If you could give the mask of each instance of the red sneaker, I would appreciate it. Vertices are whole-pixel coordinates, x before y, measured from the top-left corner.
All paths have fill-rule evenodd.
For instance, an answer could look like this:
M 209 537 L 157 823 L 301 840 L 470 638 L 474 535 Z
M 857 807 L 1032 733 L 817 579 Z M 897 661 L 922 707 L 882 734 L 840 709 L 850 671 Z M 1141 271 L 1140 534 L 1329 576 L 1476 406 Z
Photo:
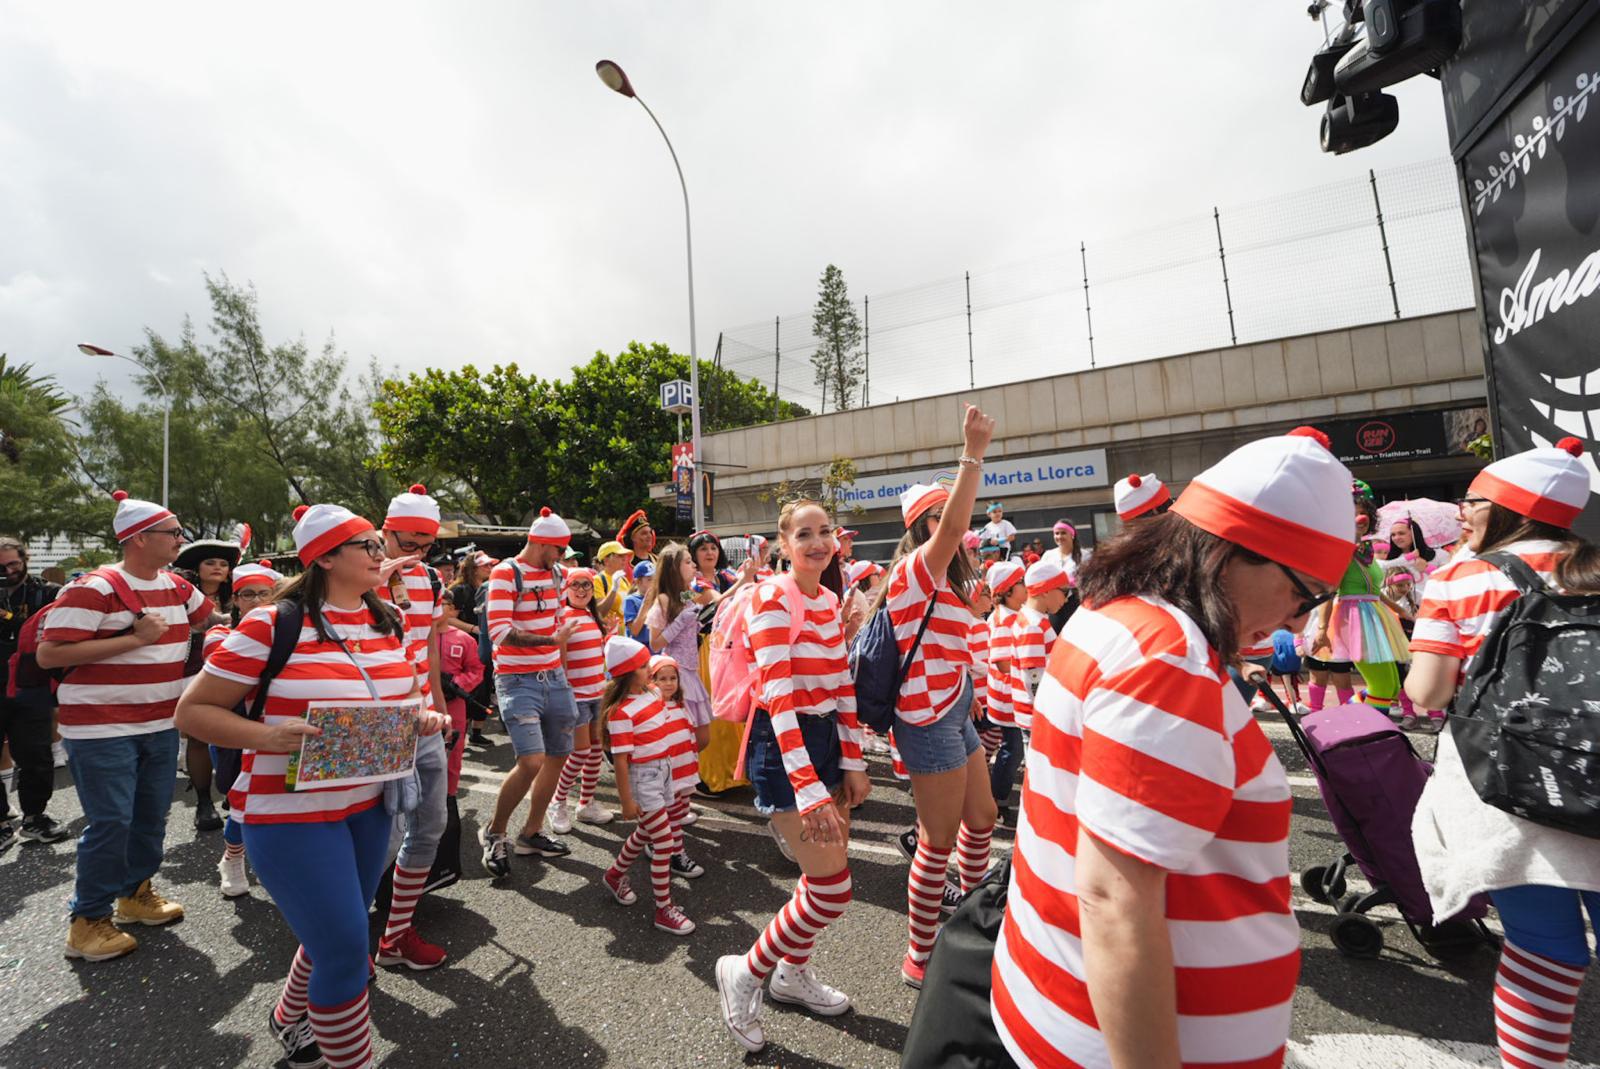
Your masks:
M 920 964 L 915 962 L 908 953 L 902 964 L 901 971 L 901 978 L 908 985 L 919 990 L 923 987 L 925 972 L 925 963 Z
M 654 927 L 675 936 L 687 936 L 695 930 L 696 926 L 675 904 L 664 908 L 658 908 L 655 913 L 654 922 Z
M 618 904 L 625 906 L 631 906 L 637 902 L 637 894 L 632 890 L 628 876 L 624 873 L 615 873 L 609 869 L 603 873 L 602 880 Z
M 426 971 L 442 965 L 448 954 L 440 947 L 430 943 L 421 937 L 413 925 L 404 929 L 398 937 L 381 939 L 375 963 L 385 966 L 402 965 L 414 971 Z

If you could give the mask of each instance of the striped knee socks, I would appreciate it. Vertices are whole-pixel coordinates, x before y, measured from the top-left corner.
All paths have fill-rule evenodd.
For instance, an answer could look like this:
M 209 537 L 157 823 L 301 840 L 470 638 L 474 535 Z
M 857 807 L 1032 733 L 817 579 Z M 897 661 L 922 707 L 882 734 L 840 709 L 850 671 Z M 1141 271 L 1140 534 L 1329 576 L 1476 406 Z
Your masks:
M 960 826 L 956 847 L 957 864 L 960 875 L 961 890 L 964 894 L 971 891 L 986 875 L 990 858 L 993 826 L 979 830 L 970 829 L 964 821 Z
M 761 980 L 770 974 L 780 959 L 799 966 L 807 963 L 816 939 L 825 928 L 841 916 L 852 895 L 851 875 L 847 868 L 831 876 L 815 878 L 804 876 L 798 881 L 790 901 L 777 913 L 747 954 L 744 961 L 751 974 Z
M 593 802 L 598 783 L 602 760 L 602 748 L 597 744 L 592 744 L 583 754 L 584 758 L 581 771 L 580 806 L 588 806 Z
M 281 1026 L 291 1024 L 306 1015 L 308 1007 L 308 988 L 312 963 L 303 946 L 297 950 L 273 1016 Z
M 947 871 L 952 849 L 934 847 L 919 838 L 915 855 L 908 878 L 908 957 L 917 964 L 924 964 L 930 955 L 937 932 Z
M 1525 950 L 1508 941 L 1504 942 L 1493 997 L 1498 1044 L 1503 1066 L 1509 1069 L 1553 1069 L 1566 1064 L 1578 995 L 1585 973 L 1585 967 L 1564 963 Z
M 388 940 L 398 936 L 411 926 L 416 905 L 423 893 L 431 868 L 404 868 L 397 862 L 393 871 L 391 902 L 383 939 Z
M 655 903 L 658 909 L 665 908 L 671 905 L 670 885 L 672 848 L 672 831 L 669 809 L 662 808 L 643 814 L 636 828 L 623 845 L 610 871 L 615 877 L 625 874 L 643 850 L 647 841 L 652 847 L 651 869 L 652 889 Z
M 581 767 L 585 767 L 589 750 L 584 750 L 571 755 L 563 765 L 552 801 L 557 806 L 563 806 L 567 804 L 571 790 L 578 780 Z
M 324 1007 L 313 1004 L 309 1008 L 312 1031 L 326 1065 L 332 1069 L 366 1069 L 373 1064 L 371 1045 L 368 995 L 365 989 L 355 998 L 336 1006 Z

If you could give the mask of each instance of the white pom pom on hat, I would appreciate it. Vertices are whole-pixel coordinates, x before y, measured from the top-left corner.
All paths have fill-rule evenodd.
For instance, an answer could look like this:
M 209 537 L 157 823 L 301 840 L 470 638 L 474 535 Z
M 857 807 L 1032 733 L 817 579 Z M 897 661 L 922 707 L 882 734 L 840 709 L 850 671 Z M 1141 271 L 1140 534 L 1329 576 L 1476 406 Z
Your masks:
M 1590 469 L 1583 462 L 1583 443 L 1575 436 L 1559 440 L 1554 447 L 1535 448 L 1493 462 L 1480 471 L 1470 485 L 1469 491 L 1527 518 L 1565 529 L 1570 528 L 1587 503 L 1592 489 Z

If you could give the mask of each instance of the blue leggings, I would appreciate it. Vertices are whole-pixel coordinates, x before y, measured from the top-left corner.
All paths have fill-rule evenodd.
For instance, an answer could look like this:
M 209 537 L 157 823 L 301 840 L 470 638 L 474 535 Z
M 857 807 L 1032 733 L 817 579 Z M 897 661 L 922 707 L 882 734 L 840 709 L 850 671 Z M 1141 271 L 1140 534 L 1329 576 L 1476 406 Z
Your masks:
M 368 982 L 369 942 L 368 911 L 386 866 L 391 818 L 381 803 L 337 822 L 244 825 L 244 835 L 249 861 L 312 962 L 308 1001 L 315 1006 L 338 1006 L 362 994 Z
M 1010 726 L 1000 727 L 1002 740 L 995 754 L 990 774 L 992 795 L 999 806 L 1005 807 L 1015 784 L 1018 770 L 1022 766 L 1026 745 L 1021 728 Z
M 244 841 L 241 823 L 230 818 L 225 821 L 223 838 L 225 843 L 231 845 L 242 845 Z
M 1600 892 L 1575 890 L 1543 885 L 1525 885 L 1491 892 L 1491 897 L 1499 913 L 1508 941 L 1520 948 L 1561 963 L 1584 969 L 1592 956 L 1583 917 L 1586 908 L 1592 928 L 1600 932 Z

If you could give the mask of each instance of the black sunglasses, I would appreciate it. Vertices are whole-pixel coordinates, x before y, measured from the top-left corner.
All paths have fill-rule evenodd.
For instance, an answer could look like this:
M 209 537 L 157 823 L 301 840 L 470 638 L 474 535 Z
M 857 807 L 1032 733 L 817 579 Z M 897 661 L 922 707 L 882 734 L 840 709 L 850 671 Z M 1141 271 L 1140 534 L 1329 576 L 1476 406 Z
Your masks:
M 1295 592 L 1303 599 L 1292 615 L 1296 617 L 1306 614 L 1335 597 L 1337 593 L 1336 588 L 1319 593 L 1312 592 L 1291 569 L 1277 562 L 1273 562 L 1289 580 Z

